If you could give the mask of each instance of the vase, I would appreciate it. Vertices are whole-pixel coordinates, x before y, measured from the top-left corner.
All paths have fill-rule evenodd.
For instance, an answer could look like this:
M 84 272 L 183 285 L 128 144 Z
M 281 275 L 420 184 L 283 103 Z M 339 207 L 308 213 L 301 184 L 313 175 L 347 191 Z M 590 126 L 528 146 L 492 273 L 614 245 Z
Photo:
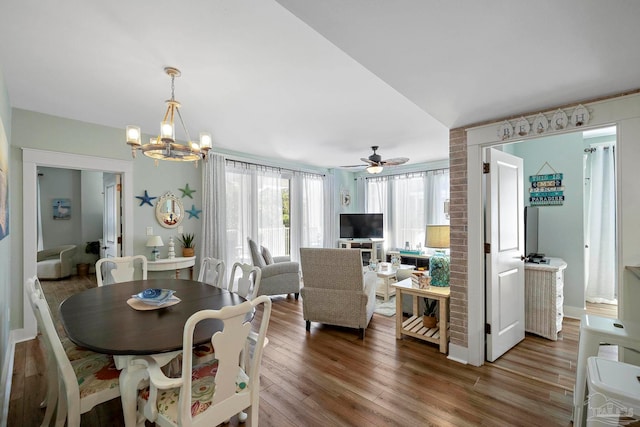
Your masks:
M 423 326 L 426 328 L 435 328 L 437 324 L 437 318 L 434 316 L 430 316 L 424 315 L 422 318 L 423 322 Z
M 184 248 L 183 247 L 182 252 L 183 257 L 190 257 L 194 256 L 195 252 L 194 248 Z
M 445 287 L 449 286 L 449 267 L 450 263 L 449 256 L 447 256 L 443 250 L 436 250 L 434 254 L 429 259 L 429 269 L 431 280 L 431 286 L 441 287 Z

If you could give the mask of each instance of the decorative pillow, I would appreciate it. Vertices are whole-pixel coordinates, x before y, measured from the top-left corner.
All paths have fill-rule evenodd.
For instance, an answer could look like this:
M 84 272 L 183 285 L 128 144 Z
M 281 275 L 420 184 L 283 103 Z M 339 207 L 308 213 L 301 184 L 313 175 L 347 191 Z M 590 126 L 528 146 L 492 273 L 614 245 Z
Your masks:
M 274 264 L 274 260 L 269 250 L 263 246 L 261 246 L 261 252 L 266 264 L 267 265 Z

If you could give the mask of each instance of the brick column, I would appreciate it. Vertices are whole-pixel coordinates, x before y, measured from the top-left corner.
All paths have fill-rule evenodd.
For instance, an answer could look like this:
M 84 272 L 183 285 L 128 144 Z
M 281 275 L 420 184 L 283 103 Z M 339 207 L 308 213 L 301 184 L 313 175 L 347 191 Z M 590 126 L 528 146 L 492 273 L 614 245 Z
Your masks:
M 450 161 L 450 250 L 451 254 L 450 269 L 450 286 L 451 290 L 450 303 L 450 343 L 464 347 L 468 347 L 468 285 L 467 228 L 468 224 L 467 215 L 467 141 L 465 129 L 452 129 L 450 133 L 449 153 Z

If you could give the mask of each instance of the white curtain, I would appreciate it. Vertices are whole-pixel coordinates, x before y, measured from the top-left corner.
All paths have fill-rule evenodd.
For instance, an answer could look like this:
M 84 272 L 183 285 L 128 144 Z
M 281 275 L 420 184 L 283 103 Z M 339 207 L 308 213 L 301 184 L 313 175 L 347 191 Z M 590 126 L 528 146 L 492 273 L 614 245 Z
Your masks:
M 229 271 L 230 267 L 226 255 L 227 242 L 226 219 L 226 211 L 223 206 L 226 206 L 226 189 L 225 160 L 224 156 L 217 154 L 210 154 L 207 162 L 203 168 L 203 195 L 202 238 L 200 258 L 210 257 L 223 260 Z
M 247 237 L 257 238 L 252 233 L 253 229 L 254 205 L 253 186 L 254 177 L 248 169 L 227 169 L 226 180 L 226 205 L 227 227 L 227 250 L 225 264 L 230 267 L 236 262 L 252 263 L 248 246 Z
M 288 180 L 283 180 L 280 173 L 266 170 L 259 173 L 256 180 L 257 190 L 257 206 L 259 213 L 257 216 L 257 234 L 254 233 L 254 239 L 260 245 L 264 246 L 269 249 L 270 253 L 275 256 L 282 255 L 286 255 L 288 251 L 288 239 L 283 218 L 283 190 L 288 189 Z
M 587 302 L 617 304 L 617 287 L 615 271 L 616 264 L 615 253 L 615 179 L 614 146 L 597 146 L 594 151 L 589 154 L 590 176 L 590 182 L 586 229 L 587 231 L 586 242 L 588 249 L 585 261 L 587 266 L 586 273 L 586 298 Z
M 301 176 L 302 189 L 302 210 L 301 214 L 302 224 L 302 231 L 300 241 L 302 247 L 313 247 L 320 248 L 324 247 L 324 220 L 325 216 L 324 189 L 323 177 L 318 175 L 305 174 Z
M 370 213 L 383 212 L 385 225 L 384 236 L 386 248 L 405 248 L 407 242 L 412 249 L 423 246 L 425 241 L 426 224 L 449 224 L 449 220 L 444 211 L 444 203 L 449 197 L 449 170 L 445 169 L 432 171 L 366 178 L 366 211 Z

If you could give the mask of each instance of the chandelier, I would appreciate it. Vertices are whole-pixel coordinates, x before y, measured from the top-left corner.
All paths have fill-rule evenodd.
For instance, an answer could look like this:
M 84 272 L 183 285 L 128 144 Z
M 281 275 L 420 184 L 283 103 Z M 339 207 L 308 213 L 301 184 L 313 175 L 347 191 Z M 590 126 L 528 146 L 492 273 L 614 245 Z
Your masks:
M 175 88 L 174 83 L 175 78 L 180 76 L 181 72 L 177 68 L 167 67 L 163 70 L 171 79 L 171 98 L 166 101 L 167 108 L 160 127 L 160 135 L 151 138 L 149 143 L 142 145 L 140 126 L 126 126 L 126 139 L 132 150 L 132 157 L 136 158 L 136 151 L 140 150 L 145 156 L 155 159 L 157 165 L 158 160 L 177 161 L 195 161 L 195 167 L 200 159 L 206 160 L 208 152 L 212 147 L 211 133 L 201 132 L 199 142 L 193 142 L 187 130 L 180 112 L 181 104 L 175 100 L 174 92 Z M 187 138 L 187 144 L 176 143 L 174 122 L 176 114 Z

